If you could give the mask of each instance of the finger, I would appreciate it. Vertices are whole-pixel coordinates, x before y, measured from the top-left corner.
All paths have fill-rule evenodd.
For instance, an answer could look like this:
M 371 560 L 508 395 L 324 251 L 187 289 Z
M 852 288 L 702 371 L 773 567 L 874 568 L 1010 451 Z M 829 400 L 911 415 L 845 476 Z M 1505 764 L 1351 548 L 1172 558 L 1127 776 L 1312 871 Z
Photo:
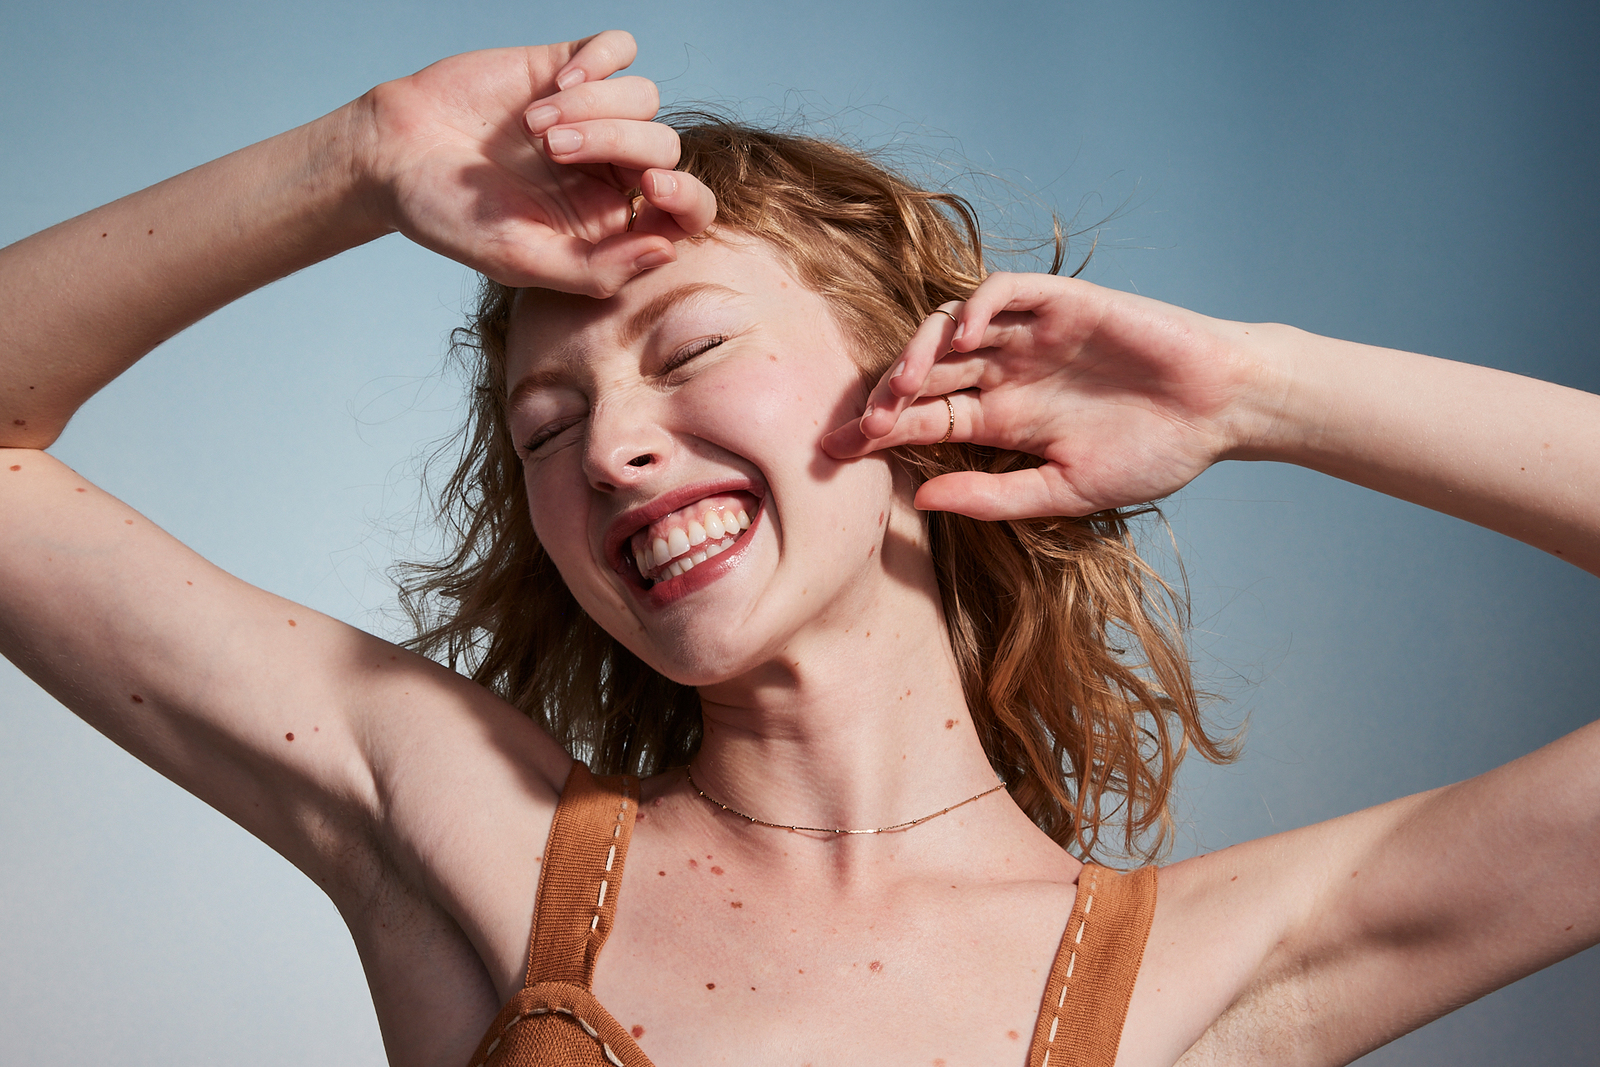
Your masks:
M 862 419 L 849 422 L 826 435 L 821 442 L 825 450 L 837 459 L 856 458 L 874 451 L 908 445 L 930 445 L 970 439 L 971 422 L 977 401 L 971 394 L 935 395 L 919 399 L 904 410 L 891 430 L 879 437 L 868 437 L 861 427 Z
M 1047 465 L 998 475 L 971 471 L 950 473 L 933 478 L 920 487 L 914 500 L 915 506 L 922 510 L 954 512 L 987 521 L 1055 516 L 1078 516 L 1092 514 L 1103 506 L 1086 499 L 1076 492 L 1057 467 Z
M 644 199 L 634 226 L 636 232 L 654 233 L 674 241 L 704 232 L 716 218 L 716 203 L 714 194 L 695 176 L 664 169 L 652 169 L 641 176 L 639 187 Z
M 643 271 L 674 261 L 677 255 L 672 243 L 656 235 L 633 232 L 614 235 L 592 244 L 576 236 L 558 234 L 541 226 L 511 229 L 482 257 L 480 269 L 494 280 L 513 287 L 538 287 L 602 298 L 614 295 L 627 281 Z
M 659 109 L 659 92 L 654 82 L 644 77 L 628 76 L 585 83 L 533 102 L 524 117 L 528 132 L 539 137 L 553 126 L 607 118 L 651 120 Z
M 629 66 L 637 55 L 637 45 L 631 34 L 620 30 L 607 30 L 575 43 L 576 52 L 557 72 L 555 82 L 563 91 L 586 82 L 600 81 Z
M 863 433 L 868 437 L 881 437 L 891 432 L 902 412 L 918 397 L 928 392 L 925 386 L 930 372 L 941 356 L 949 351 L 949 341 L 959 327 L 960 302 L 948 302 L 922 322 L 896 362 L 877 384 L 870 395 L 861 420 Z
M 621 119 L 601 119 L 550 128 L 544 135 L 546 151 L 552 161 L 567 165 L 603 164 L 631 170 L 670 169 L 676 166 L 680 157 L 680 146 L 677 132 L 662 123 Z

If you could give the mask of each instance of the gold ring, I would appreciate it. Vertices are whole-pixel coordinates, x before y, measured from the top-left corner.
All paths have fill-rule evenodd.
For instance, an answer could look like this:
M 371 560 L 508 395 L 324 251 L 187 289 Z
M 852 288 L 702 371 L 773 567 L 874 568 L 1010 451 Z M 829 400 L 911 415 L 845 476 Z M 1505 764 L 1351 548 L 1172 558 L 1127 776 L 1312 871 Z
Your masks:
M 959 321 L 956 315 L 951 311 L 941 308 L 936 308 L 929 314 L 942 314 L 949 318 L 954 323 L 959 325 Z
M 947 394 L 940 397 L 946 404 L 948 413 L 948 423 L 947 428 L 943 436 L 934 444 L 941 445 L 950 441 L 955 424 L 955 414 L 952 402 Z
M 642 192 L 636 189 L 628 192 L 630 213 L 625 232 L 633 232 L 638 215 L 640 203 L 643 199 Z

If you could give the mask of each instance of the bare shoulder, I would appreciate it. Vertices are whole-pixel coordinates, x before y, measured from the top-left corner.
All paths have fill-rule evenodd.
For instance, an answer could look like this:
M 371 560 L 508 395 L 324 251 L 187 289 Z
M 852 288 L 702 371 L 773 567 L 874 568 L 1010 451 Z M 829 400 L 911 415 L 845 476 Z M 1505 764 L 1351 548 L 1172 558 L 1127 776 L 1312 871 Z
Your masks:
M 1161 871 L 1157 906 L 1143 966 L 1131 1001 L 1120 1064 L 1222 1063 L 1343 1064 L 1482 995 L 1600 942 L 1600 910 L 1592 888 L 1600 874 L 1600 774 L 1600 724 L 1592 724 L 1517 760 L 1469 780 L 1176 864 Z
M 154 769 L 231 818 L 289 860 L 327 892 L 350 925 L 384 1016 L 386 991 L 411 981 L 413 1000 L 446 1003 L 449 988 L 488 990 L 489 1011 L 525 956 L 540 854 L 570 761 L 557 743 L 517 710 L 470 679 L 356 628 L 261 590 L 208 563 L 141 515 L 44 453 L 13 449 L 0 471 L 0 651 L 87 722 Z M 396 1019 L 426 1018 L 427 1012 L 392 1011 Z
M 1331 904 L 1346 887 L 1339 882 L 1360 879 L 1360 863 L 1371 843 L 1401 823 L 1426 794 L 1189 859 L 1160 869 L 1155 915 L 1129 1011 L 1118 1064 L 1298 1063 L 1293 1050 L 1316 1040 L 1329 953 L 1360 942 L 1332 928 L 1349 917 Z

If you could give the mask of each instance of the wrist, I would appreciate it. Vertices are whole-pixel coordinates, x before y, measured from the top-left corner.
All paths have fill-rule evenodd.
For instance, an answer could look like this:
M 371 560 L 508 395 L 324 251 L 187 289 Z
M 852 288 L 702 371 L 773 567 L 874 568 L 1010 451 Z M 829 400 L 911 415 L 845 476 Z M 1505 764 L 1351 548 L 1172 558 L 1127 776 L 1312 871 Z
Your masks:
M 321 193 L 337 205 L 345 247 L 351 247 L 395 231 L 391 196 L 380 173 L 377 124 L 370 92 L 302 128 L 309 139 L 308 152 L 312 181 Z
M 1310 351 L 1319 337 L 1285 324 L 1226 322 L 1220 324 L 1232 352 L 1240 378 L 1245 384 L 1223 420 L 1226 444 L 1220 459 L 1293 462 L 1314 434 L 1318 416 L 1317 390 L 1309 384 L 1308 375 L 1315 364 Z

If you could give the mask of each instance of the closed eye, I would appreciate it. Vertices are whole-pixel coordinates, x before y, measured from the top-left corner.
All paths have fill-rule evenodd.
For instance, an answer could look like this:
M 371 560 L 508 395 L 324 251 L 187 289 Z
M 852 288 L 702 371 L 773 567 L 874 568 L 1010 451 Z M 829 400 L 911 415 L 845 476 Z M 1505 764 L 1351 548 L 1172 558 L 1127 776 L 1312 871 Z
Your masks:
M 567 422 L 556 423 L 542 428 L 524 443 L 523 448 L 525 455 L 530 455 L 546 443 L 574 424 L 571 420 Z
M 678 370 L 696 357 L 721 345 L 727 339 L 722 336 L 713 336 L 691 342 L 668 359 L 659 372 L 663 375 L 669 375 Z

